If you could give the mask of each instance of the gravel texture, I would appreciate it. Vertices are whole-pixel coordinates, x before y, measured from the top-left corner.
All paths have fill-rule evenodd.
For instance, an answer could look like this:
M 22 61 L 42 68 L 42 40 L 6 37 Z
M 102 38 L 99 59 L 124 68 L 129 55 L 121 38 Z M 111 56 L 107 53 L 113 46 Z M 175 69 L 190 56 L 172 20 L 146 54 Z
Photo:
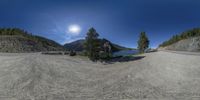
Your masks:
M 0 53 L 0 100 L 200 100 L 200 56 L 179 54 L 161 51 L 158 52 L 143 54 L 144 58 L 136 59 L 129 61 L 106 63 L 99 63 L 101 62 L 94 63 L 83 57 L 72 57 L 60 55 L 43 55 L 39 53 L 29 53 L 19 54 L 15 53 L 11 54 Z

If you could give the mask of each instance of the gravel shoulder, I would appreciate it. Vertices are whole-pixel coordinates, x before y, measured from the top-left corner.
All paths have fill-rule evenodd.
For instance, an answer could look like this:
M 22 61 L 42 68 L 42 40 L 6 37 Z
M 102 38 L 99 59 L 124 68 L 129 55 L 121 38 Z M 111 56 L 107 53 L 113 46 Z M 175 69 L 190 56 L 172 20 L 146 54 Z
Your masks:
M 158 52 L 143 54 L 144 58 L 126 62 L 117 62 L 110 64 L 95 63 L 83 58 L 77 57 L 72 57 L 60 55 L 43 55 L 39 53 L 12 54 L 8 54 L 0 53 L 0 100 L 200 100 L 200 56 L 188 55 L 160 51 Z
M 200 56 L 200 52 L 194 52 L 184 51 L 180 51 L 166 50 L 159 50 L 161 51 L 173 53 L 179 54 L 188 55 Z

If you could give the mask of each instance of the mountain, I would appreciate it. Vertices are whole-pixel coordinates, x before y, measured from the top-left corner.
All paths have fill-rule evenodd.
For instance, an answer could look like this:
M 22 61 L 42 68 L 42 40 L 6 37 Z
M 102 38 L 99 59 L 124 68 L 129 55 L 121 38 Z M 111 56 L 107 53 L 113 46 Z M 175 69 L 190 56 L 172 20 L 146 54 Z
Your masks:
M 81 40 L 77 40 L 73 42 L 64 44 L 64 48 L 66 48 L 68 50 L 83 51 L 84 49 L 84 44 L 85 40 L 83 39 L 79 39 Z
M 82 39 L 69 43 L 67 43 L 63 46 L 68 50 L 83 51 L 84 49 L 84 44 L 85 40 L 83 39 Z M 99 39 L 100 43 L 100 45 L 102 45 L 106 42 L 109 42 L 111 44 L 112 50 L 113 52 L 117 51 L 130 49 L 131 48 L 127 48 L 113 43 L 106 39 Z
M 174 36 L 168 40 L 159 45 L 159 49 L 170 50 L 186 51 L 200 51 L 200 28 L 196 28 L 186 31 Z
M 0 52 L 32 52 L 49 51 L 55 51 L 64 50 L 63 46 L 62 46 L 54 41 L 43 37 L 37 36 L 20 29 L 16 28 L 1 28 L 0 31 Z

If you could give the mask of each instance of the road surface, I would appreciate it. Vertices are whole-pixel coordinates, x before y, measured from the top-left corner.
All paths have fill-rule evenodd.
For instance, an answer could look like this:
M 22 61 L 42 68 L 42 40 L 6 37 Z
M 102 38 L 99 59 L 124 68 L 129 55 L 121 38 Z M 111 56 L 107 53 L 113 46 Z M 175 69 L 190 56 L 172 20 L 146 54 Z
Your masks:
M 200 100 L 200 56 L 188 55 L 159 51 L 160 52 L 148 53 L 140 56 L 145 56 L 143 58 L 125 62 L 116 62 L 108 64 L 104 64 L 99 62 L 95 63 L 90 61 L 83 57 L 72 57 L 61 55 L 43 55 L 39 53 L 11 54 L 0 53 L 0 100 Z

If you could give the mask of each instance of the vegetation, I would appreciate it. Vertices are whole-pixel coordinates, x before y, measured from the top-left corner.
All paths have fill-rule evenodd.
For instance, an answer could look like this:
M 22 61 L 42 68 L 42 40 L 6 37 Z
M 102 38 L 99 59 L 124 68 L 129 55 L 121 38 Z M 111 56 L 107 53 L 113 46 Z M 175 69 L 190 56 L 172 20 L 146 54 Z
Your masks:
M 88 57 L 93 61 L 94 61 L 98 60 L 99 56 L 99 45 L 100 45 L 98 41 L 99 34 L 98 34 L 94 28 L 90 28 L 88 32 L 87 33 L 85 44 L 85 49 Z
M 25 36 L 29 34 L 25 31 L 18 28 L 0 28 L 0 35 L 24 35 Z
M 75 56 L 76 54 L 76 52 L 72 50 L 71 49 L 69 55 L 71 56 Z
M 102 48 L 104 48 L 100 51 L 99 55 L 101 60 L 108 60 L 112 58 L 112 49 L 110 48 L 112 48 L 109 42 L 107 42 L 109 41 L 105 42 L 102 44 Z
M 99 39 L 99 37 L 98 39 L 99 35 L 94 28 L 90 28 L 87 34 L 85 41 L 85 50 L 86 54 L 92 61 L 103 60 L 110 60 L 108 59 L 112 58 L 112 48 L 114 48 L 108 40 L 104 39 Z
M 193 37 L 200 36 L 200 28 L 195 28 L 191 30 L 189 30 L 178 35 L 175 35 L 172 37 L 167 41 L 166 41 L 159 45 L 159 47 L 163 47 L 168 46 L 177 42 L 184 39 L 189 39 L 187 38 Z
M 145 32 L 141 32 L 139 37 L 138 44 L 138 51 L 139 49 L 140 53 L 144 53 L 145 51 L 149 46 L 149 41 L 148 37 L 147 37 Z
M 106 52 L 102 51 L 104 52 L 100 52 L 99 57 L 100 60 L 109 60 L 113 57 L 111 53 Z

